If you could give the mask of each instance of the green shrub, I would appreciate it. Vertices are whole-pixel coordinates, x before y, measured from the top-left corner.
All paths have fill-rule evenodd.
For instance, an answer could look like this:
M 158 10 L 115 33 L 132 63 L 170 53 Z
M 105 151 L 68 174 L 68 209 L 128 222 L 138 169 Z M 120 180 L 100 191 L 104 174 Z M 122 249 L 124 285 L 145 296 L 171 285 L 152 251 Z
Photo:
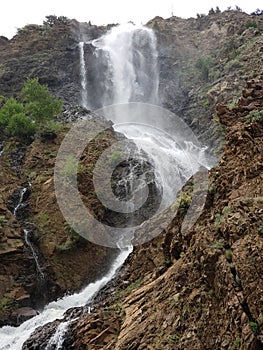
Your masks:
M 0 106 L 3 105 L 0 109 L 0 130 L 8 136 L 14 136 L 23 139 L 28 139 L 28 137 L 35 134 L 36 130 L 46 130 L 51 128 L 53 130 L 55 127 L 54 117 L 62 111 L 62 101 L 55 97 L 53 97 L 46 86 L 39 83 L 38 78 L 28 79 L 27 80 L 22 90 L 22 103 L 17 101 L 15 98 L 11 97 L 4 103 L 5 98 L 0 95 Z
M 43 25 L 47 27 L 52 27 L 58 25 L 64 25 L 68 24 L 69 20 L 67 17 L 63 16 L 56 17 L 58 16 L 55 15 L 50 15 L 45 17 L 46 19 L 47 20 L 43 21 Z
M 35 127 L 35 123 L 30 120 L 24 113 L 17 113 L 19 114 L 14 114 L 9 120 L 6 130 L 8 134 L 8 135 L 13 136 L 24 139 L 34 135 L 36 129 Z
M 234 60 L 230 60 L 225 66 L 225 70 L 230 72 L 230 71 L 234 70 L 238 68 L 240 68 L 241 64 L 239 60 L 237 59 L 232 59 Z
M 4 129 L 5 128 L 8 126 L 10 118 L 14 115 L 24 113 L 24 106 L 13 98 L 11 96 L 11 98 L 6 101 L 6 102 L 0 110 L 0 128 Z
M 213 59 L 211 55 L 207 55 L 198 59 L 196 63 L 196 68 L 198 68 L 200 70 L 201 78 L 206 81 L 208 81 L 209 75 L 209 71 L 213 63 Z
M 240 345 L 241 339 L 238 337 L 237 337 L 234 342 L 228 349 L 229 350 L 234 350 L 238 349 L 239 343 Z
M 189 208 L 191 201 L 191 196 L 185 192 L 182 192 L 180 198 L 180 207 L 187 209 Z
M 246 25 L 246 28 L 257 28 L 258 26 L 258 25 L 255 21 L 249 20 L 248 20 L 245 25 Z
M 1 227 L 5 226 L 8 222 L 8 221 L 4 215 L 0 215 L 0 225 Z
M 222 243 L 217 241 L 217 242 L 214 243 L 210 246 L 214 249 L 221 250 L 223 247 Z
M 62 101 L 59 99 L 51 95 L 46 85 L 41 85 L 38 80 L 38 77 L 33 79 L 27 79 L 27 80 L 22 89 L 22 97 L 25 104 L 25 108 L 26 114 L 30 116 L 34 120 L 38 123 L 42 123 L 48 120 L 52 119 L 62 111 Z
M 257 335 L 259 331 L 259 327 L 257 323 L 255 322 L 249 322 L 250 327 L 252 331 L 255 335 Z
M 248 115 L 246 120 L 245 123 L 248 124 L 249 124 L 255 121 L 259 121 L 263 119 L 263 110 L 252 110 Z
M 14 301 L 12 298 L 8 297 L 2 297 L 4 298 L 0 299 L 0 312 L 5 310 L 9 308 Z

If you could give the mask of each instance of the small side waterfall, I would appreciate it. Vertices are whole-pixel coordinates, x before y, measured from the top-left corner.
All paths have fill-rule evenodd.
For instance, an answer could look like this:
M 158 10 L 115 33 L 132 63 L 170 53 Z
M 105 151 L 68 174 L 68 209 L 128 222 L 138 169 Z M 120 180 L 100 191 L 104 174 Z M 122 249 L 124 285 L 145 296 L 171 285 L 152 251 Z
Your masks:
M 26 229 L 23 229 L 24 233 L 25 241 L 27 245 L 30 249 L 35 262 L 36 267 L 38 276 L 43 280 L 45 279 L 45 276 L 39 262 L 38 256 L 31 242 L 30 241 L 28 234 L 31 232 Z
M 17 214 L 19 209 L 21 208 L 23 204 L 22 204 L 24 200 L 24 197 L 28 189 L 26 188 L 28 187 L 25 187 L 20 190 L 19 199 L 17 204 L 14 209 L 13 213 L 16 218 L 17 218 Z
M 1 144 L 0 147 L 0 156 L 3 154 L 4 150 L 4 144 Z
M 86 67 L 85 60 L 85 56 L 84 47 L 85 43 L 84 42 L 80 42 L 79 45 L 80 64 L 80 68 L 81 84 L 81 103 L 83 107 L 88 108 L 88 103 L 87 86 Z
M 45 278 L 43 271 L 40 265 L 39 260 L 37 253 L 34 248 L 32 243 L 30 242 L 29 235 L 30 231 L 27 229 L 23 228 L 25 242 L 29 248 L 34 259 L 36 267 L 37 273 L 40 279 L 44 280 Z M 22 207 L 23 209 L 25 197 L 28 191 L 28 186 L 26 187 L 24 187 L 20 190 L 18 203 L 16 205 L 13 211 L 14 216 L 19 220 L 19 209 L 20 211 Z

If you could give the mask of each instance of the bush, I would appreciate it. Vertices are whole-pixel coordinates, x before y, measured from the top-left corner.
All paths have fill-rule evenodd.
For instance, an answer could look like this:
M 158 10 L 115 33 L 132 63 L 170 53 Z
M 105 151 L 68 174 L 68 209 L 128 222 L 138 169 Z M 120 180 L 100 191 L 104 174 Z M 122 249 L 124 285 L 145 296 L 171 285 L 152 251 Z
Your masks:
M 258 24 L 254 21 L 248 20 L 245 25 L 246 25 L 246 28 L 257 28 L 258 26 Z
M 211 8 L 208 13 L 208 15 L 210 15 L 215 14 L 215 10 L 212 8 Z
M 9 136 L 15 136 L 22 139 L 26 139 L 33 135 L 34 135 L 36 129 L 35 127 L 35 123 L 30 120 L 25 114 L 21 113 L 17 114 L 13 114 L 11 118 L 10 117 L 6 130 Z
M 213 59 L 211 55 L 207 55 L 198 59 L 196 63 L 196 67 L 200 70 L 202 80 L 208 81 L 209 75 L 209 71 L 212 65 L 213 61 Z
M 252 110 L 248 115 L 246 120 L 245 123 L 248 124 L 255 122 L 261 121 L 263 118 L 263 110 Z
M 251 15 L 260 15 L 258 16 L 263 15 L 263 10 L 262 10 L 258 8 L 258 9 L 255 10 L 257 11 L 252 12 Z
M 0 130 L 8 136 L 14 136 L 22 139 L 27 138 L 35 133 L 37 129 L 46 131 L 50 129 L 50 128 L 55 129 L 54 117 L 62 111 L 62 100 L 52 96 L 46 85 L 41 85 L 38 80 L 38 77 L 33 79 L 28 79 L 24 85 L 22 92 L 22 103 L 17 101 L 15 98 L 11 97 L 6 102 L 4 97 L 0 96 L 0 115 Z
M 110 157 L 110 161 L 111 165 L 116 166 L 119 162 L 120 164 L 120 162 L 122 158 L 122 153 L 120 151 L 116 150 L 117 151 L 114 151 L 112 155 Z
M 50 15 L 45 17 L 46 19 L 47 20 L 43 21 L 43 25 L 47 27 L 52 27 L 58 25 L 64 25 L 68 24 L 69 20 L 68 18 L 64 16 L 60 16 L 58 17 L 54 15 Z
M 0 127 L 1 129 L 5 129 L 8 125 L 11 117 L 14 115 L 22 113 L 24 113 L 24 105 L 18 102 L 13 98 L 11 98 L 7 100 L 7 101 L 0 110 Z
M 238 59 L 235 59 L 231 60 L 228 62 L 227 63 L 225 66 L 225 70 L 230 72 L 231 71 L 236 70 L 234 69 L 240 68 L 241 64 L 239 60 Z
M 28 79 L 24 85 L 22 89 L 22 97 L 25 104 L 25 108 L 26 114 L 30 116 L 34 120 L 38 123 L 42 123 L 48 120 L 52 119 L 62 111 L 62 101 L 57 98 L 52 96 L 48 89 L 47 85 L 41 85 L 38 80 L 38 77 L 33 79 Z

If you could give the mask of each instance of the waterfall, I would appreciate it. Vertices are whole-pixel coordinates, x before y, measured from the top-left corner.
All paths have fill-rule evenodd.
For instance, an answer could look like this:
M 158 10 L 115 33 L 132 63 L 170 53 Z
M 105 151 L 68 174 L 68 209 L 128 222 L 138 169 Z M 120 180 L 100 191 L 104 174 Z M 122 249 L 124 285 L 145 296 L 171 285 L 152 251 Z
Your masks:
M 158 59 L 155 34 L 151 29 L 130 24 L 113 27 L 107 34 L 89 43 L 95 48 L 96 64 L 96 72 L 100 72 L 101 76 L 93 80 L 94 86 L 87 84 L 86 72 L 84 42 L 79 43 L 81 87 L 81 99 L 83 107 L 93 108 L 88 103 L 88 97 L 92 91 L 102 91 L 97 98 L 96 105 L 102 107 L 96 112 L 113 121 L 115 130 L 122 133 L 136 145 L 141 154 L 146 154 L 156 174 L 157 183 L 162 187 L 163 199 L 160 205 L 159 212 L 172 204 L 177 193 L 188 178 L 194 174 L 202 165 L 207 167 L 203 148 L 199 145 L 192 133 L 188 131 L 185 125 L 181 120 L 159 106 L 158 90 L 159 84 Z M 19 350 L 35 329 L 55 320 L 63 318 L 63 314 L 70 308 L 83 306 L 92 300 L 96 293 L 112 279 L 132 250 L 132 246 L 125 249 L 121 248 L 127 245 L 127 237 L 123 236 L 119 241 L 120 253 L 106 275 L 94 283 L 90 284 L 79 293 L 68 295 L 47 305 L 41 313 L 25 322 L 18 327 L 5 326 L 0 329 L 0 350 Z M 56 343 L 58 349 L 63 346 L 63 340 L 68 324 L 63 321 L 49 341 L 49 347 Z M 124 182 L 124 187 L 128 184 Z
M 0 156 L 3 154 L 4 150 L 4 144 L 1 144 L 0 147 Z
M 45 277 L 39 262 L 38 256 L 31 242 L 30 243 L 29 235 L 30 231 L 26 229 L 23 229 L 25 242 L 29 248 L 31 252 L 35 262 L 37 273 L 37 274 L 43 281 L 45 278 Z M 23 187 L 20 191 L 19 195 L 19 199 L 18 202 L 13 211 L 14 216 L 18 219 L 18 210 L 22 208 L 24 204 L 25 196 L 28 190 L 28 187 Z
M 160 106 L 160 102 L 158 94 L 159 84 L 157 41 L 153 30 L 145 27 L 130 23 L 114 27 L 107 33 L 100 38 L 96 39 L 91 42 L 97 51 L 97 59 L 98 71 L 103 70 L 106 62 L 106 69 L 104 83 L 106 88 L 99 104 L 103 107 L 95 111 L 113 122 L 115 131 L 122 133 L 148 155 L 155 170 L 159 184 L 162 184 L 163 192 L 163 199 L 160 211 L 173 203 L 178 192 L 186 181 L 202 167 L 208 168 L 205 156 L 205 148 L 200 145 L 196 137 L 182 120 Z
M 102 64 L 98 71 L 102 71 L 106 68 L 105 76 L 103 77 L 105 89 L 100 102 L 101 106 L 121 103 L 134 102 L 144 102 L 158 104 L 158 94 L 159 78 L 158 65 L 157 61 L 158 57 L 156 46 L 156 38 L 153 30 L 142 26 L 133 25 L 131 22 L 120 26 L 113 27 L 110 32 L 98 39 L 93 40 L 91 43 L 97 50 L 97 55 L 98 65 Z
M 45 276 L 40 265 L 38 258 L 38 256 L 32 244 L 29 239 L 28 235 L 30 231 L 26 230 L 28 229 L 23 229 L 24 233 L 25 241 L 27 245 L 30 249 L 35 262 L 36 267 L 38 276 L 43 280 L 45 279 Z
M 81 103 L 83 107 L 88 108 L 88 104 L 87 85 L 86 69 L 85 58 L 85 54 L 84 47 L 85 43 L 84 42 L 80 42 L 79 45 L 80 64 L 80 68 L 81 84 Z
M 42 326 L 57 319 L 62 319 L 65 312 L 70 308 L 83 306 L 89 302 L 103 286 L 105 286 L 115 275 L 118 270 L 122 265 L 132 250 L 132 246 L 130 248 L 122 250 L 111 266 L 110 271 L 105 276 L 93 283 L 91 283 L 79 293 L 76 293 L 72 295 L 68 295 L 56 301 L 49 303 L 40 314 L 24 322 L 18 327 L 5 326 L 0 329 L 0 350 L 17 350 L 22 349 L 23 344 L 37 328 Z M 57 332 L 60 333 L 61 329 Z
M 54 334 L 50 339 L 45 349 L 46 350 L 59 350 L 63 349 L 63 347 L 64 337 L 67 331 L 69 324 L 72 321 L 67 321 L 65 322 L 61 322 L 59 326 L 57 328 Z
M 14 209 L 13 213 L 16 218 L 17 218 L 17 214 L 18 210 L 22 207 L 22 202 L 23 204 L 24 197 L 27 191 L 27 187 L 25 187 L 20 190 L 19 199 L 17 204 Z

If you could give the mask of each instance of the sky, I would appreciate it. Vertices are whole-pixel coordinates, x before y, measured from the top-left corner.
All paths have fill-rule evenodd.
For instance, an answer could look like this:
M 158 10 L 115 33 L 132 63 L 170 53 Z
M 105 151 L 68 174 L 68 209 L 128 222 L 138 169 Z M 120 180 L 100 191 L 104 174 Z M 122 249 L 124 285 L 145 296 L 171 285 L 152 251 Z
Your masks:
M 131 21 L 138 23 L 145 23 L 156 16 L 160 16 L 164 18 L 171 17 L 172 13 L 176 16 L 184 18 L 195 17 L 197 13 L 203 13 L 207 14 L 210 8 L 218 6 L 222 11 L 231 5 L 234 9 L 236 5 L 249 14 L 258 8 L 263 9 L 262 0 L 198 0 L 128 0 L 72 0 L 43 0 L 39 1 L 33 0 L 6 0 L 1 4 L 0 21 L 0 35 L 10 38 L 15 34 L 17 29 L 29 24 L 41 24 L 47 15 L 65 16 L 69 18 L 74 18 L 81 22 L 86 22 L 91 21 L 91 23 L 100 25 L 112 23 L 121 23 Z

